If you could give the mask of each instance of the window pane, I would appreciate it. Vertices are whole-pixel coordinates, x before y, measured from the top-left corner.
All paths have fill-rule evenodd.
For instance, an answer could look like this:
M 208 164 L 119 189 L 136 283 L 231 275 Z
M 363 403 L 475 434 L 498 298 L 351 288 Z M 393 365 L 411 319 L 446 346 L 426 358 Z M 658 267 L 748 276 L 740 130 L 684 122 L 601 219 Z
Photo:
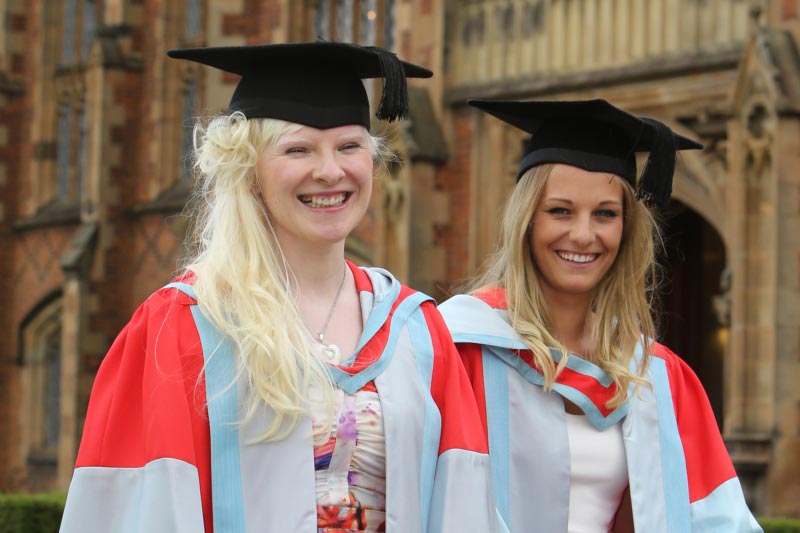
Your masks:
M 378 13 L 377 4 L 377 0 L 361 0 L 361 8 L 360 37 L 359 44 L 366 46 L 376 45 L 376 32 Z
M 395 4 L 394 0 L 384 0 L 385 6 L 385 15 L 383 27 L 384 38 L 383 47 L 389 50 L 394 50 L 395 44 L 394 40 L 395 18 L 395 11 L 394 13 Z
M 69 181 L 70 177 L 71 153 L 70 155 L 71 145 L 72 115 L 71 105 L 67 104 L 63 104 L 59 115 L 58 124 L 57 157 L 57 195 L 61 198 L 67 198 L 70 191 Z
M 353 32 L 353 0 L 337 0 L 336 19 L 336 33 L 335 40 L 343 42 L 353 42 L 354 37 Z
M 61 368 L 61 354 L 60 335 L 55 335 L 48 344 L 46 358 L 46 380 L 44 404 L 46 409 L 45 413 L 44 442 L 45 447 L 57 447 L 59 442 L 60 422 L 60 390 Z
M 196 79 L 191 79 L 187 84 L 184 92 L 183 113 L 182 123 L 183 125 L 183 133 L 180 163 L 181 165 L 179 175 L 181 180 L 188 180 L 192 178 L 192 167 L 193 129 L 194 125 L 196 104 Z
M 87 111 L 84 104 L 82 108 L 78 119 L 79 123 L 78 153 L 79 163 L 76 179 L 75 194 L 77 199 L 80 200 L 82 193 L 83 183 L 87 170 L 88 144 L 87 146 L 88 126 Z
M 185 28 L 186 38 L 192 38 L 196 37 L 200 34 L 201 20 L 201 11 L 202 9 L 201 0 L 186 0 Z
M 316 0 L 316 4 L 314 26 L 314 37 L 328 40 L 330 37 L 330 0 Z
M 77 12 L 76 0 L 64 0 L 64 10 L 62 44 L 62 63 L 70 63 L 73 59 Z
M 85 60 L 88 56 L 94 37 L 96 26 L 96 4 L 95 0 L 84 0 L 83 16 L 82 23 L 81 48 L 81 58 Z

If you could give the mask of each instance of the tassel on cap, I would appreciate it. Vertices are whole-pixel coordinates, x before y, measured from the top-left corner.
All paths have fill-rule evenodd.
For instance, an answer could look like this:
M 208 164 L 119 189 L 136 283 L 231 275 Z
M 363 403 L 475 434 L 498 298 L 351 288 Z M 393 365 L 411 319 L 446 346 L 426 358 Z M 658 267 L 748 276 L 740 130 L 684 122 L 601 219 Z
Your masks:
M 409 107 L 407 84 L 405 71 L 399 59 L 394 53 L 378 47 L 366 47 L 378 56 L 383 77 L 382 86 L 382 93 L 376 114 L 378 119 L 390 122 L 399 119 L 404 119 L 408 117 Z
M 646 128 L 650 128 L 653 136 L 653 140 L 649 149 L 650 154 L 637 185 L 636 197 L 649 207 L 664 207 L 671 194 L 677 146 L 677 139 L 670 128 L 657 120 L 646 118 L 641 118 Z

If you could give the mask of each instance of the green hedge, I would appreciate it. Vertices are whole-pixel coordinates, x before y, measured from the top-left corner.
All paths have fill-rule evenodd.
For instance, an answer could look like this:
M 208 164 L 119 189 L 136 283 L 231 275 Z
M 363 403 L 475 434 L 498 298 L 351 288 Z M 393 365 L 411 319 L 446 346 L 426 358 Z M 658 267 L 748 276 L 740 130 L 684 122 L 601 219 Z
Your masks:
M 7 533 L 57 533 L 59 528 L 65 501 L 65 493 L 39 494 L 6 494 L 0 493 L 0 532 Z
M 759 522 L 763 528 L 765 533 L 800 533 L 800 520 L 785 518 L 759 518 Z
M 66 493 L 32 494 L 10 494 L 0 493 L 0 533 L 58 533 L 60 523 L 66 497 Z M 800 520 L 785 518 L 759 518 L 758 520 L 766 533 L 800 533 Z

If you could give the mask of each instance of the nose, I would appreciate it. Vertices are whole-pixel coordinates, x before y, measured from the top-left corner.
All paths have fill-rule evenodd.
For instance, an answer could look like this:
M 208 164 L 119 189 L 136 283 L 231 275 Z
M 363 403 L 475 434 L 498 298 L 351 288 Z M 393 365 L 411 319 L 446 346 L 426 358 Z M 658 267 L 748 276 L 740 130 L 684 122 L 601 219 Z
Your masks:
M 312 179 L 328 184 L 335 184 L 344 177 L 345 172 L 338 160 L 336 152 L 332 150 L 330 151 L 326 150 L 321 152 L 318 156 L 312 171 Z
M 590 215 L 583 215 L 575 218 L 574 222 L 570 229 L 570 239 L 578 246 L 583 247 L 587 247 L 592 244 L 595 238 L 595 233 Z

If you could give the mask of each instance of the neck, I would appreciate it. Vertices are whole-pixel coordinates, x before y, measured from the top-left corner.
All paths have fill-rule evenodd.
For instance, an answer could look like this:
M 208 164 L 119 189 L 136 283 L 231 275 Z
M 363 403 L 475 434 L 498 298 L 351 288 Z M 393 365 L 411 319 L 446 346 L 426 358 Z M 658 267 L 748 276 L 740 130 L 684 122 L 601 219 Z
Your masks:
M 558 293 L 547 287 L 543 287 L 542 289 L 554 330 L 554 337 L 565 345 L 569 351 L 588 358 L 591 350 L 586 335 L 586 326 L 590 311 L 591 298 L 589 294 L 570 294 Z
M 282 245 L 282 251 L 297 283 L 301 300 L 304 294 L 329 294 L 335 292 L 339 285 L 345 268 L 344 257 L 344 242 L 329 246 L 306 246 L 302 247 Z

